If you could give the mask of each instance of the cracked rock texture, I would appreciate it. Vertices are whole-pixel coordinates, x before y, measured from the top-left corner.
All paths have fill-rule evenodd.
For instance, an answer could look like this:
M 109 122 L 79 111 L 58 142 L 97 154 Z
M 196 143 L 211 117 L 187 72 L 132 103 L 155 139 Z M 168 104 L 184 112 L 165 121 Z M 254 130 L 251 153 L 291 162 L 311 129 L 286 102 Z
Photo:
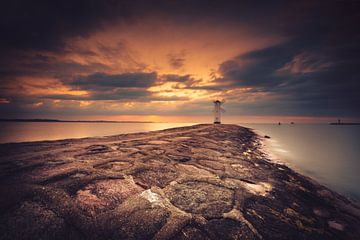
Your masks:
M 249 129 L 234 125 L 201 125 L 145 133 L 127 134 L 98 138 L 73 139 L 27 143 L 0 144 L 0 239 L 360 239 L 360 208 L 353 202 L 282 165 L 272 162 L 261 149 L 261 138 Z

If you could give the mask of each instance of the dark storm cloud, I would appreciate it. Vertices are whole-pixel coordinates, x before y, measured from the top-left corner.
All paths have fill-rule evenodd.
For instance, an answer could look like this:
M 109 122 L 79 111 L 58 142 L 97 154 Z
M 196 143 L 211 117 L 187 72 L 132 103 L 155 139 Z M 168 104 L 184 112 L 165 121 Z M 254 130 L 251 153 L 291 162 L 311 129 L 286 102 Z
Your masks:
M 52 1 L 44 0 L 27 1 L 21 0 L 16 0 L 12 1 L 3 1 L 1 5 L 0 24 L 0 30 L 2 34 L 0 41 L 0 46 L 3 48 L 48 50 L 62 50 L 63 42 L 67 37 L 82 36 L 86 36 L 96 29 L 101 28 L 104 22 L 113 20 L 115 18 L 126 18 L 130 17 L 130 10 L 126 1 L 104 1 L 90 0 L 64 1 L 56 0 Z
M 98 63 L 86 65 L 82 65 L 77 63 L 66 62 L 60 63 L 48 56 L 41 55 L 41 52 L 45 51 L 49 53 L 64 54 L 68 51 L 74 52 L 83 56 L 94 56 L 95 53 L 89 50 L 79 49 L 70 49 L 65 44 L 66 40 L 70 38 L 82 37 L 86 38 L 96 31 L 101 29 L 108 24 L 114 21 L 132 21 L 133 17 L 133 9 L 131 1 L 95 0 L 77 0 L 73 1 L 65 0 L 53 0 L 55 1 L 41 0 L 30 1 L 22 0 L 15 0 L 13 1 L 2 1 L 0 5 L 0 49 L 1 53 L 0 58 L 0 84 L 13 78 L 19 76 L 48 76 L 64 78 L 69 77 L 69 74 L 80 74 L 87 70 L 86 68 L 93 69 L 93 71 L 104 71 L 108 67 L 102 66 Z M 35 52 L 40 52 L 39 55 L 33 54 Z
M 81 36 L 86 37 L 93 32 L 100 29 L 106 24 L 118 21 L 126 23 L 133 21 L 141 21 L 143 17 L 150 15 L 168 17 L 172 21 L 181 24 L 187 24 L 196 21 L 206 21 L 226 24 L 233 23 L 245 23 L 250 25 L 254 31 L 269 33 L 281 33 L 292 36 L 306 32 L 317 35 L 319 31 L 335 29 L 343 33 L 356 28 L 356 24 L 343 28 L 344 21 L 352 21 L 359 7 L 357 1 L 266 1 L 262 2 L 226 0 L 225 1 L 207 0 L 194 1 L 190 0 L 177 0 L 173 1 L 155 0 L 144 1 L 136 0 L 124 0 L 120 1 L 110 0 L 79 0 L 75 1 L 63 0 L 39 0 L 33 1 L 15 0 L 1 3 L 0 30 L 2 34 L 0 45 L 3 49 L 19 49 L 62 50 L 63 42 L 66 38 Z M 311 36 L 308 41 L 312 41 Z M 325 34 L 324 39 L 328 38 Z M 179 60 L 184 59 L 180 56 Z
M 134 73 L 112 74 L 100 73 L 96 73 L 81 77 L 79 77 L 72 81 L 67 83 L 75 89 L 89 91 L 88 95 L 77 96 L 65 94 L 59 94 L 42 96 L 45 98 L 67 100 L 136 100 L 140 101 L 146 97 L 151 97 L 151 92 L 147 91 L 147 88 L 153 86 L 157 79 L 157 73 L 153 72 L 149 73 L 139 72 Z
M 216 91 L 220 91 L 225 90 L 227 86 L 225 87 L 220 84 L 214 85 L 203 85 L 199 86 L 199 84 L 201 84 L 202 79 L 195 79 L 192 75 L 188 74 L 184 75 L 172 74 L 165 74 L 160 76 L 159 83 L 172 82 L 176 83 L 178 84 L 172 86 L 173 89 L 180 89 L 197 90 Z
M 61 62 L 48 55 L 40 54 L 30 56 L 27 52 L 42 51 L 60 53 L 71 51 L 83 56 L 94 57 L 97 53 L 85 49 L 65 49 L 65 41 L 70 38 L 82 37 L 86 38 L 106 25 L 119 23 L 126 24 L 133 21 L 145 21 L 146 17 L 165 17 L 175 24 L 186 26 L 198 21 L 226 26 L 233 24 L 247 25 L 247 30 L 265 36 L 275 35 L 285 37 L 283 43 L 237 56 L 221 64 L 219 70 L 223 77 L 216 79 L 216 85 L 198 87 L 190 75 L 164 75 L 159 81 L 171 81 L 185 84 L 187 88 L 218 91 L 240 87 L 251 87 L 253 92 L 262 92 L 274 94 L 280 97 L 282 101 L 271 101 L 265 102 L 261 100 L 253 106 L 264 113 L 288 114 L 360 116 L 360 74 L 358 70 L 360 63 L 360 33 L 358 24 L 360 20 L 360 1 L 311 1 L 232 1 L 198 0 L 150 1 L 80 0 L 75 1 L 43 0 L 29 1 L 13 0 L 0 3 L 0 99 L 11 97 L 7 95 L 6 83 L 19 76 L 50 76 L 61 80 L 70 87 L 90 91 L 90 95 L 85 97 L 62 95 L 46 96 L 54 99 L 77 100 L 153 99 L 150 93 L 145 89 L 157 83 L 157 73 L 145 73 L 141 72 L 112 75 L 101 73 L 91 74 L 84 77 L 75 77 L 91 72 L 106 72 L 110 67 L 99 63 L 81 64 L 69 61 Z M 110 59 L 119 56 L 119 52 L 123 53 L 122 57 L 140 69 L 146 67 L 136 62 L 124 43 L 120 43 L 114 48 L 100 44 L 98 49 L 102 55 Z M 11 112 L 37 101 L 29 98 L 20 101 L 11 98 L 11 104 L 1 104 L 1 108 Z M 183 68 L 185 58 L 182 54 L 169 55 L 169 64 L 175 69 Z M 242 107 L 250 110 L 250 105 Z
M 246 53 L 224 62 L 218 68 L 223 77 L 217 79 L 218 86 L 222 85 L 229 89 L 236 87 L 251 87 L 253 92 L 271 93 L 281 98 L 281 102 L 277 101 L 263 102 L 259 98 L 257 104 L 262 103 L 256 108 L 267 108 L 267 114 L 273 112 L 283 114 L 326 115 L 353 116 L 360 117 L 360 74 L 357 69 L 360 64 L 360 30 L 356 23 L 360 22 L 360 16 L 358 12 L 360 8 L 360 1 L 316 1 L 310 2 L 291 3 L 287 5 L 287 11 L 283 11 L 279 17 L 274 17 L 274 12 L 269 15 L 270 24 L 281 23 L 281 27 L 272 28 L 282 32 L 289 39 L 280 44 Z
M 166 74 L 162 76 L 162 77 L 164 81 L 175 82 L 186 82 L 191 81 L 193 80 L 191 76 L 191 75 L 188 74 L 184 75 L 170 74 Z
M 311 52 L 301 52 L 312 48 L 311 44 L 308 48 L 297 45 L 296 42 L 290 41 L 286 43 L 268 48 L 250 52 L 227 61 L 220 65 L 219 70 L 224 77 L 216 80 L 220 83 L 228 83 L 227 88 L 230 89 L 234 87 L 251 87 L 253 92 L 261 92 L 275 94 L 281 98 L 281 102 L 276 102 L 264 103 L 276 113 L 278 108 L 283 110 L 282 114 L 317 115 L 329 115 L 336 114 L 342 116 L 359 116 L 360 90 L 360 86 L 359 82 L 360 76 L 356 66 L 359 66 L 360 60 L 356 61 L 346 56 L 334 58 L 334 53 L 321 49 Z M 330 46 L 324 46 L 325 49 Z M 286 109 L 283 105 L 287 105 Z
M 168 60 L 171 67 L 175 69 L 179 69 L 183 67 L 184 65 L 185 60 L 184 55 L 185 54 L 168 54 Z
M 97 92 L 90 94 L 87 96 L 77 96 L 65 94 L 47 95 L 41 97 L 41 99 L 65 100 L 88 101 L 98 101 L 96 100 L 106 101 L 110 100 L 117 101 L 134 101 L 138 102 L 159 101 L 184 101 L 189 99 L 186 97 L 163 97 L 153 96 L 151 92 L 145 90 L 123 89 L 119 89 L 109 92 Z
M 172 1 L 160 0 L 151 0 L 147 1 L 139 0 L 51 0 L 37 0 L 33 1 L 19 0 L 2 1 L 0 11 L 0 31 L 2 36 L 0 40 L 0 48 L 11 55 L 13 50 L 37 50 L 64 51 L 64 42 L 67 38 L 78 37 L 86 37 L 107 25 L 120 22 L 124 24 L 143 20 L 143 18 L 156 16 L 168 18 L 172 22 L 182 25 L 186 25 L 195 21 L 207 21 L 227 24 L 237 22 L 249 23 L 260 32 L 268 32 L 279 31 L 284 28 L 281 23 L 282 17 L 287 10 L 299 10 L 287 1 L 265 1 L 260 4 L 253 1 L 243 1 L 227 0 L 223 1 L 209 0 L 176 0 Z M 181 65 L 183 61 L 183 56 L 174 57 L 173 62 L 176 67 Z
M 216 13 L 221 5 L 227 5 L 217 1 L 147 1 L 125 0 L 120 1 L 108 0 L 78 0 L 74 1 L 64 0 L 37 0 L 33 1 L 17 0 L 5 1 L 1 2 L 0 19 L 0 30 L 2 34 L 0 41 L 0 47 L 8 49 L 17 49 L 62 50 L 64 40 L 69 37 L 81 36 L 85 37 L 94 31 L 102 28 L 104 24 L 113 21 L 135 21 L 137 18 L 152 12 L 173 15 L 177 21 L 184 21 L 188 18 L 192 19 L 204 17 L 210 13 Z M 234 1 L 229 1 L 234 5 L 239 5 Z M 187 17 L 183 16 L 185 12 Z
M 71 85 L 75 86 L 83 90 L 95 90 L 107 88 L 146 88 L 154 85 L 158 75 L 154 72 L 148 73 L 138 72 L 136 73 L 132 73 L 114 74 L 114 75 L 102 73 L 97 73 L 89 75 L 84 77 L 80 77 L 71 82 Z
M 182 101 L 188 99 L 184 97 L 163 97 L 153 96 L 153 93 L 147 90 L 147 88 L 154 86 L 158 80 L 156 72 L 147 73 L 141 72 L 136 72 L 134 73 L 112 74 L 99 73 L 91 74 L 87 76 L 79 77 L 72 81 L 67 83 L 75 89 L 89 91 L 89 94 L 79 96 L 67 94 L 57 94 L 40 96 L 44 99 L 67 100 L 94 101 L 99 100 L 138 101 L 142 102 L 149 101 Z M 172 78 L 175 79 L 186 78 L 186 76 L 181 76 L 173 75 Z
M 130 89 L 113 89 L 115 90 L 107 91 L 94 91 L 88 95 L 83 95 L 79 96 L 66 94 L 62 94 L 46 95 L 40 97 L 43 99 L 66 100 L 94 101 L 97 100 L 137 100 L 141 99 L 145 97 L 151 96 L 151 93 L 147 91 L 142 89 L 138 90 Z

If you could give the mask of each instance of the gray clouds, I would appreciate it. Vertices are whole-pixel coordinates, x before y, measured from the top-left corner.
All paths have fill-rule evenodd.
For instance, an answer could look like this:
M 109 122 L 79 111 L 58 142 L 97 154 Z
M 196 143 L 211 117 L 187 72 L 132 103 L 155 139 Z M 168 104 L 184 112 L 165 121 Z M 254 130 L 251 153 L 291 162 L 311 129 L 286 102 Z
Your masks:
M 221 95 L 231 101 L 227 104 L 234 109 L 241 109 L 245 113 L 254 113 L 253 108 L 260 114 L 280 114 L 360 117 L 360 74 L 358 70 L 360 63 L 359 1 L 266 1 L 261 3 L 252 1 L 175 0 L 171 1 L 151 0 L 147 1 L 135 0 L 114 1 L 110 0 L 48 1 L 43 0 L 29 1 L 14 0 L 1 3 L 0 18 L 0 97 L 0 113 L 35 110 L 28 107 L 43 101 L 134 101 L 143 103 L 153 101 L 187 101 L 190 97 L 201 98 L 202 104 L 192 106 L 203 108 L 209 98 Z M 275 46 L 265 45 L 255 49 L 241 51 L 241 41 L 226 58 L 210 60 L 219 65 L 218 69 L 208 69 L 215 72 L 214 77 L 200 76 L 192 75 L 197 66 L 189 66 L 191 53 L 186 52 L 188 41 L 184 44 L 166 42 L 167 48 L 162 49 L 161 43 L 153 49 L 141 48 L 141 42 L 159 43 L 150 41 L 157 29 L 146 28 L 146 38 L 138 37 L 140 49 L 130 49 L 131 42 L 121 39 L 111 42 L 112 33 L 107 33 L 103 39 L 93 39 L 92 48 L 87 49 L 86 40 L 105 29 L 119 32 L 128 30 L 133 35 L 150 21 L 157 22 L 154 27 L 161 29 L 163 23 L 176 27 L 168 30 L 164 35 L 181 36 L 189 26 L 208 26 L 203 29 L 195 29 L 203 37 L 198 45 L 199 52 L 208 50 L 205 42 L 208 37 L 214 36 L 213 44 L 220 49 L 218 55 L 222 57 L 221 45 L 216 45 L 223 37 L 225 31 L 235 31 L 266 39 L 275 36 L 280 39 Z M 216 24 L 222 29 L 210 35 L 206 32 Z M 242 101 L 241 95 L 251 95 L 252 103 Z M 155 56 L 159 51 L 164 57 L 162 62 Z M 147 56 L 146 64 L 139 60 L 138 56 Z M 16 87 L 20 93 L 26 92 L 30 96 L 18 96 Z M 68 44 L 75 39 L 80 39 L 77 45 Z M 239 95 L 233 93 L 239 89 L 246 89 Z M 166 85 L 157 92 L 150 89 Z M 39 90 L 41 83 L 48 93 Z M 192 40 L 191 30 L 189 36 L 182 37 Z M 187 108 L 177 112 L 191 112 Z M 141 27 L 132 32 L 134 25 Z M 74 94 L 78 90 L 87 94 Z M 269 99 L 269 94 L 277 99 Z
M 71 82 L 71 86 L 72 85 L 81 89 L 86 90 L 95 90 L 103 88 L 146 88 L 154 85 L 158 75 L 154 72 L 149 73 L 137 72 L 138 73 L 133 73 L 113 74 L 113 75 L 102 73 L 95 73 L 84 77 L 80 77 Z

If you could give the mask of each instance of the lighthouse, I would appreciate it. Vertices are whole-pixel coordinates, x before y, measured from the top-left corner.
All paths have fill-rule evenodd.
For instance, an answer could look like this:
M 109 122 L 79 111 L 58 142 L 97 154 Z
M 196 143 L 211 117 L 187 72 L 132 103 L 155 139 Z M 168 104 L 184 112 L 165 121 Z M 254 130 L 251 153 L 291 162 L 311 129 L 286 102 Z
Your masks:
M 221 108 L 221 105 L 225 102 L 223 101 L 216 100 L 212 103 L 214 103 L 214 124 L 221 124 L 221 112 L 224 112 L 224 109 Z

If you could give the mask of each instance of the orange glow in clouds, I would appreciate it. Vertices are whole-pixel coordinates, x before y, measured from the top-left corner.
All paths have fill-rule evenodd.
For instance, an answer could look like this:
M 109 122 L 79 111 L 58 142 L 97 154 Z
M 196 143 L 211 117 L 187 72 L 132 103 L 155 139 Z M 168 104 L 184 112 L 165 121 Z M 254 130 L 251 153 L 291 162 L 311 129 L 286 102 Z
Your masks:
M 67 86 L 57 79 L 53 78 L 33 77 L 21 77 L 17 79 L 16 85 L 10 85 L 11 92 L 15 95 L 39 96 L 54 95 L 66 95 L 81 96 L 85 96 L 89 93 L 87 91 L 79 90 L 74 90 Z
M 72 61 L 83 63 L 97 62 L 109 66 L 111 72 L 116 73 L 132 70 L 135 71 L 140 69 L 150 71 L 156 71 L 160 74 L 190 74 L 196 78 L 203 79 L 209 82 L 209 76 L 211 72 L 215 71 L 220 63 L 237 55 L 249 51 L 278 43 L 283 40 L 281 37 L 273 36 L 274 37 L 254 36 L 247 27 L 236 24 L 226 26 L 207 22 L 194 24 L 185 26 L 177 25 L 162 19 L 158 20 L 147 20 L 145 24 L 141 24 L 141 21 L 128 25 L 120 24 L 106 28 L 102 31 L 96 33 L 87 39 L 79 38 L 70 40 L 68 44 L 73 49 L 77 48 L 90 50 L 99 53 L 95 56 L 83 56 L 73 54 L 68 56 Z M 178 59 L 178 65 L 172 65 L 171 61 L 172 57 Z

